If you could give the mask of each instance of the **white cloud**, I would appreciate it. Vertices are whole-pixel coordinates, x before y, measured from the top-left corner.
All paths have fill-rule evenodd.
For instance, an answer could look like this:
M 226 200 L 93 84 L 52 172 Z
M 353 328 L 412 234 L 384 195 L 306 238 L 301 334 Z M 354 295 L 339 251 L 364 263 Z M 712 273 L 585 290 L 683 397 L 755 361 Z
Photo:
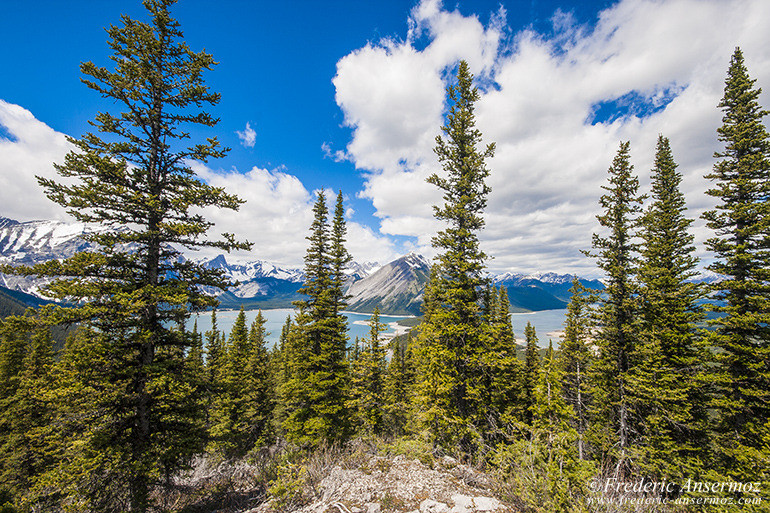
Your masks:
M 61 163 L 72 146 L 67 142 L 64 134 L 57 132 L 35 118 L 31 112 L 19 106 L 0 100 L 0 124 L 4 128 L 0 134 L 0 189 L 2 197 L 2 205 L 0 215 L 21 221 L 37 219 L 69 219 L 64 210 L 45 196 L 35 177 L 55 178 L 59 179 L 53 165 L 54 162 Z M 11 137 L 6 138 L 2 137 L 3 131 Z
M 213 186 L 221 187 L 247 201 L 237 212 L 213 208 L 205 210 L 205 216 L 215 223 L 212 234 L 235 233 L 240 240 L 247 240 L 255 245 L 250 252 L 236 252 L 227 260 L 242 261 L 260 259 L 286 266 L 302 267 L 307 245 L 306 237 L 313 219 L 312 208 L 317 192 L 309 192 L 299 178 L 283 171 L 262 169 L 255 167 L 245 173 L 234 171 L 215 171 L 198 162 L 190 165 L 198 176 Z M 366 227 L 348 220 L 347 248 L 357 262 L 380 261 L 397 256 L 389 240 Z M 328 188 L 324 190 L 330 211 L 334 208 L 335 192 Z M 210 253 L 200 252 L 204 257 Z
M 386 39 L 354 51 L 339 61 L 335 83 L 338 103 L 354 133 L 346 151 L 355 165 L 364 172 L 365 185 L 359 196 L 372 200 L 384 234 L 416 236 L 418 249 L 427 253 L 431 234 L 437 229 L 430 206 L 440 200 L 439 192 L 424 179 L 439 168 L 431 151 L 445 110 L 444 93 L 447 71 L 464 58 L 486 86 L 477 105 L 477 123 L 487 141 L 497 142 L 497 154 L 489 163 L 491 188 L 482 248 L 495 259 L 488 263 L 492 270 L 593 272 L 593 263 L 578 252 L 590 246 L 591 233 L 597 229 L 595 217 L 607 170 L 620 140 L 631 140 L 632 159 L 644 188 L 648 183 L 658 133 L 668 136 L 684 179 L 683 185 L 693 217 L 713 203 L 703 193 L 709 185 L 703 177 L 711 168 L 721 114 L 716 106 L 722 95 L 724 77 L 734 46 L 742 46 L 750 72 L 760 86 L 770 87 L 770 57 L 765 40 L 770 27 L 770 3 L 759 0 L 625 0 L 602 12 L 594 28 L 578 26 L 571 15 L 559 12 L 554 15 L 554 35 L 549 38 L 526 30 L 514 36 L 510 45 L 504 44 L 505 27 L 500 13 L 485 27 L 478 18 L 445 11 L 438 0 L 424 0 L 411 12 L 409 33 L 404 41 Z M 640 118 L 637 112 L 603 123 L 590 124 L 598 104 L 625 98 L 630 94 L 658 110 Z M 708 233 L 699 220 L 695 229 L 700 248 Z M 429 43 L 419 50 L 414 38 L 427 34 Z
M 241 140 L 241 144 L 245 147 L 253 148 L 255 146 L 256 138 L 256 132 L 250 127 L 250 123 L 247 121 L 244 131 L 236 131 L 237 136 Z
M 215 171 L 199 163 L 192 163 L 192 169 L 206 182 L 236 194 L 247 202 L 237 212 L 213 208 L 205 210 L 205 216 L 215 223 L 212 233 L 213 238 L 224 232 L 234 233 L 240 239 L 255 243 L 252 251 L 236 253 L 228 258 L 234 260 L 262 259 L 287 266 L 302 267 L 307 244 L 306 238 L 312 219 L 312 204 L 316 199 L 297 177 L 283 171 L 254 168 L 245 173 Z M 66 153 L 72 149 L 65 136 L 38 120 L 26 109 L 0 100 L 0 124 L 4 128 L 0 133 L 0 189 L 2 196 L 0 215 L 21 221 L 37 219 L 52 219 L 71 220 L 64 210 L 46 198 L 34 175 L 59 179 L 52 162 L 62 162 Z M 396 256 L 392 243 L 385 237 L 358 223 L 348 220 L 348 249 L 357 261 L 385 261 Z M 188 255 L 193 257 L 214 256 L 214 251 L 200 251 Z M 334 192 L 327 188 L 327 196 L 333 209 Z

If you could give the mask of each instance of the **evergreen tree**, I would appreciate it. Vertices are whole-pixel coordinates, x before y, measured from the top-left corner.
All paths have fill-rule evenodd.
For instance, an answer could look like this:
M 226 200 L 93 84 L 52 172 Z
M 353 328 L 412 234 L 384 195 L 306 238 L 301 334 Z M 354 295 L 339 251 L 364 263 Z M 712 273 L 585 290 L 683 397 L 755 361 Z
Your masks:
M 281 434 L 287 411 L 283 400 L 283 394 L 290 378 L 289 367 L 291 360 L 291 356 L 289 353 L 289 339 L 292 326 L 292 322 L 291 315 L 287 315 L 280 332 L 278 343 L 271 348 L 270 355 L 272 382 L 272 390 L 274 395 L 273 406 L 273 413 L 271 423 L 272 427 L 271 432 L 275 435 Z
M 576 507 L 579 495 L 585 495 L 585 483 L 592 474 L 592 465 L 582 460 L 578 452 L 578 433 L 571 423 L 573 411 L 563 398 L 564 375 L 551 341 L 540 366 L 537 384 L 534 391 L 533 418 L 533 438 L 539 438 L 543 448 L 542 476 L 545 500 L 550 511 L 566 511 Z
M 383 430 L 383 421 L 382 417 L 384 405 L 383 391 L 384 387 L 384 373 L 386 364 L 385 351 L 380 342 L 380 334 L 388 327 L 379 321 L 379 309 L 376 307 L 369 322 L 370 334 L 366 342 L 366 347 L 356 360 L 354 375 L 357 378 L 353 394 L 353 402 L 355 413 L 364 432 L 368 434 L 380 434 Z
M 91 321 L 94 327 L 107 335 L 121 364 L 111 368 L 122 376 L 104 375 L 105 381 L 127 380 L 124 397 L 116 402 L 120 407 L 113 418 L 112 444 L 126 448 L 119 463 L 128 477 L 120 484 L 129 491 L 128 511 L 148 511 L 153 484 L 159 481 L 160 459 L 176 451 L 175 469 L 188 466 L 189 448 L 157 446 L 175 439 L 174 430 L 186 428 L 185 423 L 165 423 L 166 408 L 176 407 L 177 397 L 166 403 L 169 398 L 164 383 L 169 363 L 155 361 L 160 348 L 184 345 L 177 331 L 171 328 L 194 311 L 213 305 L 215 300 L 203 292 L 204 287 L 224 287 L 222 274 L 190 261 L 179 261 L 177 247 L 214 247 L 226 250 L 249 247 L 228 236 L 222 241 L 211 241 L 203 237 L 211 224 L 193 210 L 209 206 L 237 209 L 241 200 L 199 180 L 186 162 L 193 160 L 202 162 L 225 155 L 215 138 L 185 146 L 192 126 L 213 127 L 218 121 L 201 108 L 218 103 L 219 95 L 209 91 L 202 76 L 216 64 L 206 52 L 195 53 L 183 42 L 180 27 L 168 11 L 174 0 L 145 0 L 149 22 L 139 21 L 124 15 L 122 25 L 107 28 L 114 70 L 86 62 L 81 65 L 85 85 L 109 100 L 120 112 L 100 112 L 92 123 L 97 131 L 69 141 L 76 147 L 57 168 L 64 181 L 38 178 L 50 199 L 62 206 L 79 222 L 100 224 L 103 229 L 82 236 L 97 248 L 61 261 L 54 260 L 25 269 L 15 268 L 15 272 L 61 278 L 46 289 L 48 296 L 80 305 L 56 312 L 56 321 Z
M 330 236 L 330 248 L 329 248 L 331 279 L 331 287 L 333 296 L 335 311 L 338 321 L 341 325 L 337 329 L 341 333 L 347 330 L 345 322 L 347 321 L 341 313 L 347 305 L 346 301 L 349 297 L 344 294 L 346 276 L 344 272 L 352 259 L 345 246 L 345 241 L 347 230 L 344 218 L 344 213 L 343 196 L 340 190 L 337 196 L 333 221 Z
M 525 418 L 526 422 L 531 424 L 533 417 L 533 408 L 535 404 L 535 391 L 537 384 L 540 371 L 540 358 L 538 344 L 538 340 L 535 329 L 529 321 L 525 328 L 525 333 L 526 347 L 523 377 L 524 381 L 522 386 L 524 394 Z
M 281 428 L 288 439 L 300 444 L 309 444 L 314 441 L 305 437 L 304 424 L 312 412 L 309 396 L 308 380 L 310 369 L 311 348 L 304 333 L 310 320 L 301 302 L 288 332 L 283 351 L 284 379 L 280 391 L 281 399 L 277 417 L 281 422 Z
M 25 501 L 43 511 L 125 511 L 125 506 L 131 502 L 131 491 L 124 483 L 133 476 L 133 469 L 120 464 L 130 456 L 128 445 L 115 443 L 114 418 L 124 411 L 121 403 L 131 376 L 120 373 L 122 362 L 114 357 L 113 342 L 103 333 L 83 323 L 67 340 L 65 346 L 51 372 L 53 386 L 46 391 L 47 401 L 54 406 L 48 428 L 40 434 L 56 463 L 39 476 Z M 118 378 L 111 381 L 103 379 L 107 374 Z
M 17 317 L 12 316 L 0 320 L 0 450 L 0 476 L 3 476 L 0 492 L 9 503 L 14 502 L 17 494 L 13 482 L 13 478 L 15 470 L 10 461 L 13 453 L 14 423 L 14 414 L 13 410 L 16 394 L 21 376 L 28 343 L 28 335 L 24 320 Z
M 491 420 L 496 424 L 504 424 L 524 420 L 526 411 L 524 387 L 524 366 L 517 354 L 517 346 L 511 322 L 509 298 L 505 287 L 500 287 L 499 291 L 491 290 L 490 299 L 491 333 L 490 333 L 487 356 L 491 372 Z
M 716 208 L 704 214 L 708 227 L 716 232 L 707 242 L 707 247 L 716 254 L 716 261 L 707 267 L 724 278 L 713 287 L 722 303 L 712 308 L 725 315 L 710 321 L 715 330 L 710 343 L 720 348 L 719 359 L 721 374 L 716 381 L 720 386 L 720 396 L 715 405 L 719 410 L 719 448 L 726 470 L 736 479 L 770 481 L 767 449 L 770 435 L 770 348 L 770 216 L 770 139 L 762 120 L 768 113 L 758 103 L 761 90 L 749 76 L 741 50 L 736 47 L 727 74 L 723 98 L 719 105 L 723 112 L 723 124 L 718 130 L 719 139 L 724 145 L 724 150 L 714 154 L 718 161 L 707 178 L 715 182 L 708 194 L 720 200 Z
M 224 346 L 217 323 L 216 308 L 212 309 L 211 324 L 211 329 L 205 332 L 206 344 L 205 343 L 206 358 L 206 364 L 210 386 L 215 389 L 217 381 L 217 376 L 223 356 Z
M 249 354 L 245 371 L 245 387 L 246 405 L 244 418 L 245 428 L 245 438 L 244 447 L 248 449 L 268 443 L 274 435 L 271 423 L 275 406 L 275 386 L 274 369 L 266 347 L 266 338 L 268 334 L 265 327 L 266 320 L 260 309 L 251 327 L 249 334 Z
M 210 434 L 212 438 L 212 448 L 226 457 L 231 458 L 243 456 L 248 449 L 247 431 L 249 423 L 246 417 L 247 401 L 246 391 L 248 387 L 246 370 L 251 353 L 249 336 L 244 309 L 241 307 L 224 350 L 220 356 L 220 368 L 217 377 L 218 387 L 212 401 Z
M 54 385 L 51 379 L 51 371 L 54 361 L 54 352 L 50 329 L 44 325 L 39 325 L 30 319 L 18 319 L 19 323 L 10 322 L 30 338 L 21 366 L 12 380 L 15 384 L 14 394 L 2 402 L 2 409 L 0 413 L 0 425 L 2 429 L 0 440 L 0 479 L 13 495 L 20 498 L 24 497 L 39 475 L 53 464 L 52 454 L 46 446 L 43 434 L 52 419 L 53 409 L 45 393 Z
M 284 426 L 289 437 L 297 443 L 304 445 L 315 445 L 343 440 L 348 436 L 350 428 L 349 412 L 346 406 L 348 398 L 348 370 L 345 358 L 347 341 L 347 325 L 344 316 L 340 313 L 344 302 L 339 286 L 347 255 L 342 246 L 344 239 L 344 221 L 340 215 L 336 216 L 331 236 L 328 224 L 328 213 L 323 192 L 319 192 L 313 211 L 314 219 L 308 239 L 310 243 L 305 259 L 305 283 L 299 292 L 305 295 L 306 299 L 296 303 L 300 311 L 297 320 L 296 339 L 291 346 L 293 364 L 291 372 L 292 378 L 285 388 L 289 411 Z
M 474 104 L 480 97 L 467 63 L 462 60 L 457 71 L 457 84 L 446 87 L 451 109 L 442 130 L 445 137 L 437 136 L 434 150 L 444 171 L 444 175 L 432 174 L 427 181 L 442 190 L 445 203 L 441 206 L 434 206 L 434 216 L 447 224 L 447 228 L 439 232 L 431 241 L 439 253 L 434 264 L 428 289 L 436 306 L 424 320 L 420 341 L 422 373 L 431 382 L 421 394 L 426 426 L 439 443 L 456 442 L 466 446 L 476 437 L 474 423 L 478 423 L 483 394 L 476 371 L 482 364 L 485 329 L 480 304 L 479 289 L 486 284 L 482 275 L 486 255 L 479 249 L 478 232 L 485 226 L 482 214 L 490 188 L 484 183 L 489 174 L 484 160 L 493 156 L 494 144 L 479 152 L 482 134 L 475 126 Z
M 571 297 L 567 310 L 564 337 L 559 351 L 561 370 L 563 374 L 563 384 L 562 389 L 566 403 L 573 408 L 572 425 L 576 431 L 577 437 L 578 458 L 582 460 L 587 458 L 584 437 L 588 423 L 587 406 L 589 402 L 588 370 L 591 360 L 591 354 L 588 346 L 590 335 L 590 315 L 587 290 L 580 282 L 578 278 L 574 276 L 570 290 Z
M 531 425 L 518 425 L 527 437 L 507 435 L 506 443 L 496 445 L 491 458 L 498 471 L 506 477 L 506 486 L 533 511 L 591 511 L 591 507 L 582 500 L 588 495 L 586 483 L 596 473 L 592 464 L 579 458 L 576 441 L 578 432 L 569 424 L 573 413 L 563 397 L 563 370 L 550 342 L 549 347 L 539 365 L 533 393 L 532 418 Z
M 396 436 L 400 436 L 405 434 L 410 423 L 411 404 L 415 377 L 414 360 L 412 352 L 412 344 L 411 335 L 407 335 L 407 339 L 401 344 L 396 338 L 392 348 L 392 356 L 384 379 L 385 427 L 390 433 Z
M 703 427 L 705 411 L 703 381 L 705 353 L 695 332 L 697 324 L 703 317 L 697 301 L 702 298 L 700 287 L 690 281 L 696 274 L 697 260 L 694 256 L 693 236 L 687 232 L 693 221 L 685 217 L 686 206 L 684 196 L 680 191 L 681 175 L 677 171 L 668 139 L 660 135 L 652 177 L 652 203 L 642 216 L 640 233 L 642 241 L 639 275 L 642 323 L 642 335 L 637 352 L 637 364 L 631 373 L 631 387 L 636 413 L 642 418 L 636 462 L 647 473 L 657 478 L 679 479 L 697 474 L 691 465 L 698 460 L 693 456 L 705 446 Z
M 615 460 L 619 474 L 628 471 L 628 449 L 631 443 L 632 423 L 629 398 L 629 373 L 633 367 L 632 356 L 636 348 L 639 329 L 639 310 L 635 278 L 637 273 L 637 245 L 634 241 L 642 199 L 638 193 L 638 179 L 633 175 L 628 142 L 622 142 L 609 170 L 609 185 L 603 187 L 606 192 L 599 201 L 604 213 L 597 216 L 599 223 L 608 233 L 604 236 L 593 234 L 593 248 L 598 251 L 596 255 L 598 267 L 606 274 L 606 287 L 599 300 L 597 319 L 597 342 L 599 354 L 594 366 L 592 393 L 594 397 L 594 444 L 607 456 Z

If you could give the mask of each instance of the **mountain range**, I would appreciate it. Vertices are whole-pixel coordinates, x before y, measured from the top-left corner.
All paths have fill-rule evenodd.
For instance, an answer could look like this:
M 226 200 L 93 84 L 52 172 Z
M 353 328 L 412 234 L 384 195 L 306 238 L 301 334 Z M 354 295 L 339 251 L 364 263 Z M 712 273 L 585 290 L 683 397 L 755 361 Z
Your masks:
M 401 315 L 419 315 L 425 286 L 429 278 L 430 264 L 422 255 L 411 253 L 384 265 L 376 263 L 351 263 L 348 270 L 347 289 L 349 310 L 368 313 L 378 306 L 382 314 Z M 220 269 L 233 286 L 223 292 L 217 289 L 207 291 L 219 299 L 221 308 L 282 308 L 291 307 L 292 302 L 304 298 L 298 292 L 305 278 L 301 269 L 282 267 L 260 260 L 245 262 L 229 262 L 223 254 L 198 262 L 210 269 Z M 81 237 L 92 230 L 83 224 L 54 221 L 39 221 L 19 222 L 0 216 L 0 263 L 21 264 L 29 265 L 53 259 L 63 259 L 92 247 Z M 566 308 L 573 276 L 553 273 L 530 275 L 506 273 L 490 276 L 492 284 L 506 286 L 513 311 L 532 311 Z M 29 294 L 34 297 L 41 297 L 40 290 L 47 280 L 0 274 L 0 287 Z M 586 287 L 602 288 L 600 281 L 580 279 Z

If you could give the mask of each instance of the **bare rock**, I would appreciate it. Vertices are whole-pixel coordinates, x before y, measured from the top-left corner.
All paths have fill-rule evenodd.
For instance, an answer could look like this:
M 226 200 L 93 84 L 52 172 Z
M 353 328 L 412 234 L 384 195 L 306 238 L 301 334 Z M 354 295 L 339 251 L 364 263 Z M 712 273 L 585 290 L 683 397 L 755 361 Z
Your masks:
M 448 513 L 449 509 L 448 505 L 431 499 L 426 499 L 420 503 L 420 513 Z
M 475 497 L 473 500 L 475 507 L 476 511 L 481 512 L 489 512 L 498 511 L 503 509 L 503 505 L 497 499 L 490 497 Z

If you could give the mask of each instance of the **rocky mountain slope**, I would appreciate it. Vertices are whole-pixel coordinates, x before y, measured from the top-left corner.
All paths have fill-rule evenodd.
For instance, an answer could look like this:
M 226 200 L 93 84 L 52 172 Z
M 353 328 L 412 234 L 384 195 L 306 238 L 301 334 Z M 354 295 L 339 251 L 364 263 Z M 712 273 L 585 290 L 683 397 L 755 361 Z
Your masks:
M 429 263 L 423 256 L 412 253 L 382 266 L 376 263 L 351 263 L 348 270 L 349 310 L 368 313 L 379 307 L 382 314 L 405 315 L 419 315 L 425 286 L 429 276 Z M 286 308 L 302 297 L 297 293 L 304 279 L 303 270 L 278 266 L 267 261 L 229 262 L 223 254 L 200 262 L 208 268 L 220 269 L 228 280 L 237 284 L 224 292 L 214 289 L 207 292 L 218 297 L 222 308 Z M 80 223 L 66 223 L 58 221 L 41 221 L 19 222 L 0 216 L 0 263 L 21 264 L 32 264 L 48 260 L 68 258 L 77 252 L 89 249 L 90 245 L 81 238 L 83 234 L 89 233 L 90 228 Z M 506 285 L 513 310 L 530 311 L 566 308 L 572 276 L 552 273 L 529 275 L 507 273 L 491 277 L 494 285 Z M 0 286 L 38 296 L 46 280 L 0 274 Z M 588 287 L 601 288 L 601 283 L 595 280 L 580 280 Z
M 347 292 L 351 297 L 348 302 L 348 309 L 353 311 L 371 313 L 378 307 L 382 313 L 394 315 L 419 315 L 424 289 L 429 277 L 430 266 L 427 260 L 420 255 L 411 253 L 387 264 L 369 276 L 355 282 L 350 287 Z

